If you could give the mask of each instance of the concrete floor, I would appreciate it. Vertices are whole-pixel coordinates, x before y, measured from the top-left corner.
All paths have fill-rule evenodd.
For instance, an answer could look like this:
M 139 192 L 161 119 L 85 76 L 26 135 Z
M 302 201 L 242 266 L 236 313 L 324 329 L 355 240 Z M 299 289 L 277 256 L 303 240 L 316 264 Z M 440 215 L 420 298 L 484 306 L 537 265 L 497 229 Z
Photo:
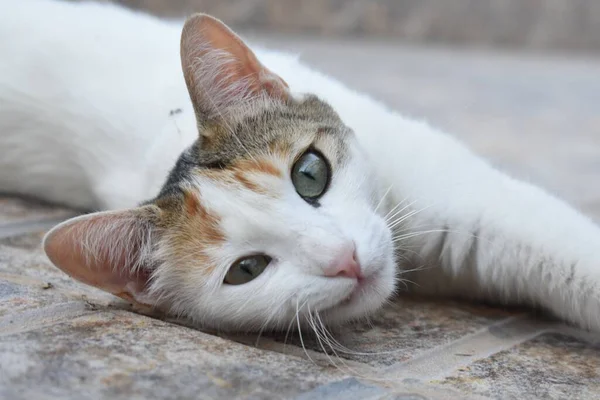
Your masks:
M 124 302 L 72 281 L 49 264 L 38 246 L 43 232 L 70 212 L 6 197 L 0 200 L 0 399 L 188 398 L 193 399 L 428 399 L 471 398 L 524 399 L 597 398 L 600 391 L 600 337 L 548 320 L 536 319 L 525 311 L 495 309 L 479 305 L 403 297 L 371 319 L 372 324 L 354 324 L 336 333 L 337 339 L 354 352 L 325 354 L 315 337 L 304 336 L 305 353 L 297 335 L 284 341 L 283 335 L 220 337 L 162 320 L 133 313 Z M 414 116 L 427 119 L 457 135 L 496 164 L 517 176 L 540 184 L 567 199 L 600 222 L 600 60 L 410 48 L 379 42 L 342 42 L 258 37 L 258 41 L 302 52 L 304 58 L 320 68 Z

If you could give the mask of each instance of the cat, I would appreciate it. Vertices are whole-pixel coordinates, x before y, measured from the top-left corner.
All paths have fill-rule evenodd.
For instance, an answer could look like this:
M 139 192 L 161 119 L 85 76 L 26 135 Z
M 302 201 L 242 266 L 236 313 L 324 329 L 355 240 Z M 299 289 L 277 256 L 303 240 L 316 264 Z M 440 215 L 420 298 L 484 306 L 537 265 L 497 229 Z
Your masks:
M 332 326 L 376 312 L 405 282 L 410 290 L 427 294 L 541 307 L 567 321 L 587 329 L 600 330 L 600 230 L 593 222 L 550 194 L 496 170 L 457 141 L 424 122 L 411 120 L 301 63 L 296 56 L 250 46 L 219 20 L 201 13 L 190 17 L 183 26 L 113 5 L 42 0 L 14 1 L 0 5 L 0 189 L 96 212 L 70 219 L 48 232 L 42 245 L 52 263 L 74 278 L 133 302 L 187 318 L 199 326 L 227 330 L 282 329 L 295 322 L 301 328 L 313 314 Z

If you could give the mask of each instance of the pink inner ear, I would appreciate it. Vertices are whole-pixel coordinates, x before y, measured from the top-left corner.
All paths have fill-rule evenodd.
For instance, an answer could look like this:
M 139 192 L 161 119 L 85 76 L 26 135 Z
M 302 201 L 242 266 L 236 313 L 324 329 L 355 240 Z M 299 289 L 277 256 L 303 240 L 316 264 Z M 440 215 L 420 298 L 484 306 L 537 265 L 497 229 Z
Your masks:
M 250 91 L 257 94 L 261 89 L 266 91 L 273 96 L 282 96 L 287 95 L 287 91 L 283 89 L 288 87 L 287 83 L 281 78 L 265 67 L 257 58 L 251 49 L 244 43 L 240 37 L 219 21 L 209 16 L 203 16 L 201 19 L 202 26 L 201 31 L 204 35 L 204 40 L 209 44 L 208 48 L 223 50 L 231 54 L 237 62 L 228 65 L 228 67 L 221 76 L 221 79 L 228 80 L 227 84 L 232 87 L 236 82 L 242 79 L 249 79 Z M 199 46 L 200 49 L 204 48 Z
M 286 101 L 289 95 L 288 86 L 283 79 L 262 65 L 250 48 L 232 31 L 220 21 L 210 16 L 198 14 L 187 20 L 183 30 L 181 42 L 181 51 L 182 65 L 187 85 L 193 101 L 198 109 L 204 111 L 212 106 L 226 108 L 234 104 L 248 94 L 256 95 L 265 92 L 272 98 Z M 218 98 L 216 106 L 214 102 L 214 98 Z
M 136 218 L 130 210 L 122 212 L 114 212 L 98 213 L 75 218 L 55 227 L 44 239 L 44 249 L 51 262 L 73 278 L 111 293 L 130 301 L 133 300 L 140 303 L 139 299 L 147 287 L 150 275 L 141 263 L 141 249 L 146 245 L 145 240 L 148 236 L 147 227 Z

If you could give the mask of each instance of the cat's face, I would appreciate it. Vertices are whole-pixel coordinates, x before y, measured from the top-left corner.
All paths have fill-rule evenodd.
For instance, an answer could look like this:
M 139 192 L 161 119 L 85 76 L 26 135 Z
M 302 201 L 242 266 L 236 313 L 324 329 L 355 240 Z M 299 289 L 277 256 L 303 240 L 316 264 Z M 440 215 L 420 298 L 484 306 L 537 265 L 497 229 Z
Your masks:
M 260 115 L 236 131 L 237 140 L 231 136 L 217 149 L 192 149 L 181 157 L 191 162 L 180 162 L 169 185 L 154 203 L 163 206 L 165 233 L 159 243 L 162 259 L 152 286 L 175 311 L 214 325 L 260 328 L 265 322 L 282 327 L 287 326 L 296 312 L 318 311 L 329 321 L 342 321 L 373 311 L 389 296 L 394 286 L 394 266 L 390 231 L 375 209 L 383 193 L 378 193 L 366 162 L 351 132 L 342 124 L 328 107 L 315 98 L 294 102 L 268 115 Z M 219 154 L 226 154 L 231 160 L 220 158 Z
M 285 82 L 262 66 L 246 46 L 222 24 L 206 16 L 198 16 L 187 21 L 182 40 L 182 60 L 187 83 L 198 118 L 200 135 L 199 141 L 182 155 L 159 195 L 138 209 L 94 214 L 69 221 L 54 229 L 46 239 L 45 247 L 51 261 L 75 278 L 136 302 L 152 305 L 212 327 L 230 329 L 285 328 L 297 318 L 302 322 L 306 314 L 318 312 L 323 321 L 337 323 L 365 315 L 380 307 L 394 290 L 395 272 L 391 232 L 377 210 L 382 194 L 353 135 L 330 107 L 313 96 L 298 96 L 288 92 Z

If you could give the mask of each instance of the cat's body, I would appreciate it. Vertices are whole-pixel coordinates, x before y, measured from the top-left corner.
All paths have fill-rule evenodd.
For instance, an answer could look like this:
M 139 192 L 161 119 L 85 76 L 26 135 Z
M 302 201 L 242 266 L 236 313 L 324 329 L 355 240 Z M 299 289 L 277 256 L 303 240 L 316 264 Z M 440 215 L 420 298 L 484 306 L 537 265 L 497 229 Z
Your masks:
M 180 26 L 158 23 L 152 18 L 123 11 L 115 7 L 92 3 L 68 4 L 43 1 L 6 2 L 0 4 L 0 51 L 4 55 L 0 68 L 0 122 L 2 132 L 13 134 L 0 136 L 1 157 L 0 162 L 1 175 L 0 186 L 3 190 L 33 195 L 91 210 L 131 207 L 155 195 L 181 152 L 197 138 L 195 121 L 181 72 L 179 57 Z M 141 60 L 160 55 L 161 63 L 146 63 Z M 129 28 L 133 22 L 137 26 L 135 34 Z
M 363 157 L 375 174 L 374 188 L 348 183 L 338 195 L 378 205 L 369 209 L 381 217 L 387 216 L 392 239 L 374 228 L 375 234 L 362 238 L 357 232 L 382 218 L 349 226 L 362 259 L 372 259 L 378 270 L 388 271 L 372 290 L 383 292 L 369 301 L 367 292 L 351 312 L 343 308 L 341 320 L 373 311 L 391 292 L 387 258 L 392 257 L 390 243 L 396 242 L 400 272 L 400 277 L 417 283 L 413 288 L 430 294 L 455 295 L 504 303 L 537 305 L 582 326 L 600 331 L 600 229 L 582 215 L 540 189 L 515 180 L 495 170 L 450 137 L 421 122 L 409 120 L 378 103 L 301 64 L 293 55 L 255 49 L 259 61 L 289 84 L 293 120 L 305 111 L 296 108 L 305 93 L 312 93 L 331 105 L 343 122 L 354 131 L 361 150 L 353 150 L 353 144 L 345 144 L 352 160 Z M 87 209 L 119 209 L 132 207 L 157 196 L 177 158 L 198 138 L 197 122 L 181 71 L 179 56 L 180 24 L 164 22 L 106 5 L 57 3 L 49 1 L 16 1 L 0 4 L 0 174 L 0 190 L 30 195 Z M 278 310 L 257 298 L 257 307 L 272 308 L 266 316 L 218 316 L 215 310 L 229 311 L 224 303 L 206 311 L 172 299 L 178 296 L 188 299 L 191 292 L 180 291 L 172 279 L 154 276 L 154 284 L 170 288 L 168 308 L 204 323 L 228 327 L 266 324 Z M 73 272 L 73 267 L 53 254 L 51 239 L 46 249 L 55 263 L 77 278 L 101 286 Z M 194 75 L 185 75 L 199 115 L 208 112 L 203 98 L 194 99 Z M 267 92 L 277 98 L 284 87 L 270 81 Z M 360 160 L 348 167 L 340 160 L 341 171 L 361 171 Z M 362 213 L 344 205 L 348 219 Z M 279 327 L 291 314 L 282 312 L 281 319 L 273 317 Z M 328 210 L 333 222 L 347 217 Z M 125 297 L 150 301 L 129 291 Z M 319 281 L 320 292 L 329 290 L 326 281 Z M 167 231 L 162 222 L 151 232 Z M 322 113 L 316 108 L 305 112 L 310 116 Z M 351 298 L 346 288 L 340 304 Z M 328 245 L 329 233 L 319 239 Z M 336 197 L 336 180 L 330 196 Z M 264 230 L 284 229 L 265 225 Z M 198 116 L 201 132 L 205 126 Z M 214 193 L 205 188 L 199 193 Z M 282 110 L 276 105 L 274 115 Z

